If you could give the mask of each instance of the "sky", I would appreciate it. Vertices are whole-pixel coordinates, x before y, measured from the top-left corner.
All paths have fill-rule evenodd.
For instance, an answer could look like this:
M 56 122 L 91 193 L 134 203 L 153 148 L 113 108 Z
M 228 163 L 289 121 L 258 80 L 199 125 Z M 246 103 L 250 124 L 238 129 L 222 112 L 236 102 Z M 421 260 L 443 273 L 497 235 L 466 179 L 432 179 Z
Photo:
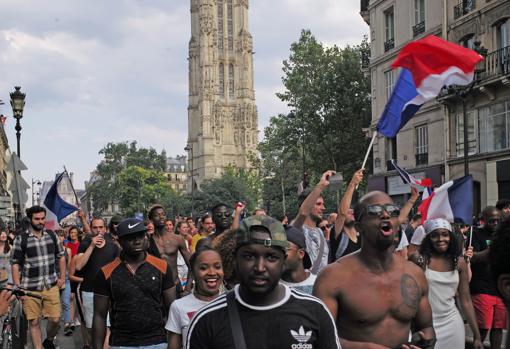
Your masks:
M 9 93 L 18 85 L 26 95 L 26 103 L 21 125 L 21 159 L 29 168 L 21 174 L 29 184 L 32 179 L 51 180 L 65 165 L 69 172 L 74 172 L 75 188 L 84 188 L 84 183 L 101 158 L 98 151 L 109 142 L 137 141 L 140 146 L 166 150 L 168 156 L 185 154 L 187 135 L 188 71 L 187 61 L 190 32 L 189 0 L 86 0 L 1 0 L 0 5 L 0 99 L 7 104 L 0 106 L 0 112 L 8 117 L 5 126 L 11 150 L 16 152 L 15 122 L 9 102 Z M 310 29 L 317 39 L 325 44 L 342 46 L 359 44 L 369 30 L 359 14 L 359 0 L 250 0 L 249 25 L 254 44 L 254 83 L 260 130 L 269 124 L 270 117 L 286 111 L 287 107 L 274 94 L 285 91 L 282 84 L 282 62 L 289 57 L 291 43 L 298 40 L 302 29 Z

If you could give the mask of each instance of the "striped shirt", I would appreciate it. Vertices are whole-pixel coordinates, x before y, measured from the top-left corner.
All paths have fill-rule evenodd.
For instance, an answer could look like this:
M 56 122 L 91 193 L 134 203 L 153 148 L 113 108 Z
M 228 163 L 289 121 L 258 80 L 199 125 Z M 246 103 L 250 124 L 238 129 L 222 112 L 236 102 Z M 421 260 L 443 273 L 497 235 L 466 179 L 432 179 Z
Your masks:
M 324 304 L 317 298 L 289 288 L 285 286 L 285 295 L 283 299 L 274 304 L 267 306 L 254 306 L 245 302 L 239 295 L 239 284 L 234 290 L 242 327 L 247 348 L 268 349 L 285 349 L 289 348 L 318 349 L 341 349 L 339 338 L 333 318 Z M 185 349 L 235 349 L 227 306 L 226 294 L 219 297 L 195 313 L 189 326 Z
M 64 254 L 63 246 L 54 232 L 43 231 L 40 239 L 33 234 L 31 229 L 15 237 L 13 245 L 13 253 L 11 259 L 11 264 L 19 264 L 21 271 L 21 283 L 20 287 L 32 291 L 40 291 L 51 288 L 56 285 L 58 278 L 56 265 Z M 22 234 L 27 234 L 26 239 L 26 247 L 24 251 L 22 248 Z M 49 235 L 54 234 L 54 239 Z M 57 242 L 56 246 L 54 240 Z

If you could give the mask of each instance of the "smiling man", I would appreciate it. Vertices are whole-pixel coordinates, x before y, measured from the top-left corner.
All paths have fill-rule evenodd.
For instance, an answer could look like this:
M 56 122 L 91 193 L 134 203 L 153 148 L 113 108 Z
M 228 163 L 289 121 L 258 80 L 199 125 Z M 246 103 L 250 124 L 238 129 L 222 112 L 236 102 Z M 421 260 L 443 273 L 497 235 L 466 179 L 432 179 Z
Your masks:
M 244 347 L 264 349 L 275 348 L 338 349 L 340 346 L 333 319 L 322 302 L 316 298 L 290 289 L 289 287 L 279 283 L 283 270 L 288 244 L 284 228 L 280 222 L 268 216 L 252 216 L 243 220 L 236 234 L 235 266 L 240 284 L 227 294 L 220 297 L 196 313 L 189 327 L 186 349 L 226 349 L 243 348 L 239 343 L 244 343 Z
M 117 228 L 119 242 L 122 248 L 122 254 L 112 262 L 104 266 L 98 274 L 95 284 L 93 330 L 93 348 L 102 349 L 106 331 L 106 317 L 109 310 L 111 325 L 110 348 L 133 348 L 148 347 L 155 349 L 166 349 L 167 345 L 164 319 L 168 313 L 171 301 L 175 298 L 175 286 L 171 269 L 166 261 L 155 257 L 147 253 L 148 242 L 146 234 L 147 230 L 142 221 L 132 218 L 128 218 L 121 222 Z
M 428 299 L 428 288 L 424 273 L 420 268 L 394 254 L 394 240 L 399 228 L 399 209 L 387 194 L 380 192 L 371 192 L 362 198 L 355 209 L 357 227 L 363 236 L 363 243 L 360 250 L 342 258 L 324 269 L 318 277 L 314 286 L 314 294 L 324 301 L 335 319 L 339 331 L 342 337 L 341 341 L 343 348 L 433 348 L 435 334 L 432 325 L 432 314 Z M 408 338 L 412 323 L 414 324 L 415 336 L 417 346 L 408 345 Z

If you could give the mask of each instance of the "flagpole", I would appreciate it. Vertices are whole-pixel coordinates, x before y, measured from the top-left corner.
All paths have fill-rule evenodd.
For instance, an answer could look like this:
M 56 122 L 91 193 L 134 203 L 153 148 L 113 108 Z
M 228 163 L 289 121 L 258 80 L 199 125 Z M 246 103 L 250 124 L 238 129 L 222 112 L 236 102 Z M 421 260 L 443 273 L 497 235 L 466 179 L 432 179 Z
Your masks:
M 71 183 L 71 188 L 74 194 L 77 206 L 80 207 L 81 205 L 78 198 L 77 194 L 75 190 L 70 176 L 65 166 L 63 166 L 64 170 L 66 174 L 69 179 L 70 185 Z
M 472 245 L 473 230 L 473 226 L 471 224 L 470 228 L 470 232 L 469 245 L 467 246 L 471 247 Z
M 374 132 L 372 138 L 370 142 L 366 153 L 363 161 L 361 169 L 363 169 L 364 170 L 370 153 L 373 147 L 374 142 L 377 136 L 377 130 L 374 130 Z M 356 187 L 357 190 L 359 185 L 359 183 Z

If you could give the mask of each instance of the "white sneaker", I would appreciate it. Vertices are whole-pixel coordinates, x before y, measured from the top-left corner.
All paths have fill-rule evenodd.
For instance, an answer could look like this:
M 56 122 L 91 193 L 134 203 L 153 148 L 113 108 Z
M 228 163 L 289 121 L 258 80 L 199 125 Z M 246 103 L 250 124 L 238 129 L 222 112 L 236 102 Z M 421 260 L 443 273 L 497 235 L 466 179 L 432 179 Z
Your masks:
M 76 318 L 73 323 L 75 327 L 76 326 L 80 326 L 81 324 L 78 318 Z

